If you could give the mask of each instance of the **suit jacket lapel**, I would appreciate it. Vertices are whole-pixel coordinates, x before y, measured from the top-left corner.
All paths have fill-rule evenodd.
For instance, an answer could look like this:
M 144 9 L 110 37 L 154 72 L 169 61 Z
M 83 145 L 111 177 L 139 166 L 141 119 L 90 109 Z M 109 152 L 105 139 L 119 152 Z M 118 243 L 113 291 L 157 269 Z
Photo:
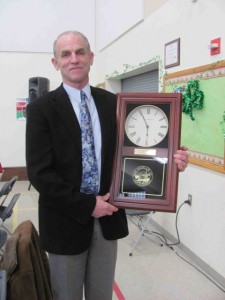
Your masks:
M 62 122 L 63 122 L 70 133 L 71 137 L 74 141 L 74 143 L 78 146 L 81 152 L 81 133 L 80 126 L 73 108 L 69 98 L 67 94 L 62 85 L 57 89 L 56 89 L 52 99 L 52 104 L 53 108 L 60 118 Z M 104 101 L 105 95 L 99 92 L 95 88 L 91 87 L 91 92 L 98 112 L 101 130 L 102 140 L 102 163 L 104 159 L 105 149 L 106 140 L 109 133 L 109 127 L 108 118 L 110 113 L 108 108 L 107 101 Z
M 81 133 L 80 126 L 73 108 L 69 98 L 67 94 L 62 85 L 57 89 L 56 88 L 55 93 L 52 99 L 52 104 L 53 108 L 60 118 L 62 122 L 63 122 L 70 133 L 71 137 L 74 141 L 77 146 L 81 149 Z

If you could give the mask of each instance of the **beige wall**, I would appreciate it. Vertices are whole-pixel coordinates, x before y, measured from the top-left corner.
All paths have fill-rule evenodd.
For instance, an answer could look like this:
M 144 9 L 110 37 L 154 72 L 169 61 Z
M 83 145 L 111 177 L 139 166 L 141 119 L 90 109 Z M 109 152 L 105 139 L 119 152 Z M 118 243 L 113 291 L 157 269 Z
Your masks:
M 170 0 L 159 0 L 155 1 L 144 0 L 144 14 L 146 19 L 148 17 L 162 6 Z

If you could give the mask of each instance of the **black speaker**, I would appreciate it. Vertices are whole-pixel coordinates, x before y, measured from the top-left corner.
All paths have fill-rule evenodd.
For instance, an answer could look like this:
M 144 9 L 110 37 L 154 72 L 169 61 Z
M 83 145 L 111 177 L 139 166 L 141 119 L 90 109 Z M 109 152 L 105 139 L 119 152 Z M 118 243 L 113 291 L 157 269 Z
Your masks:
M 49 88 L 50 84 L 49 83 L 49 79 L 42 77 L 34 77 L 29 79 L 29 102 L 31 102 L 37 98 L 49 92 Z

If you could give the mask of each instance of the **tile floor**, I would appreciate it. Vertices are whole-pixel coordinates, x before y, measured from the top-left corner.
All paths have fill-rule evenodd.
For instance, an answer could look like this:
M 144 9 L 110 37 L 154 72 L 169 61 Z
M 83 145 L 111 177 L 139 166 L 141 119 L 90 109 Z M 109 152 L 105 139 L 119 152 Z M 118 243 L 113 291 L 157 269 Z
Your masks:
M 207 278 L 192 266 L 183 260 L 173 251 L 165 246 L 161 246 L 149 239 L 147 235 L 143 236 L 135 249 L 132 256 L 129 255 L 134 242 L 133 238 L 138 235 L 139 229 L 133 223 L 129 221 L 130 235 L 119 241 L 118 256 L 116 271 L 113 300 L 173 300 L 225 300 L 225 293 Z M 18 224 L 25 220 L 30 219 L 38 230 L 38 216 L 37 212 L 38 194 L 32 186 L 28 191 L 29 182 L 25 181 L 17 181 L 6 201 L 7 203 L 12 197 L 12 195 L 18 192 L 21 193 L 19 200 L 14 208 L 13 216 L 4 224 L 11 230 L 15 229 Z M 0 189 L 3 184 L 3 182 L 0 182 Z

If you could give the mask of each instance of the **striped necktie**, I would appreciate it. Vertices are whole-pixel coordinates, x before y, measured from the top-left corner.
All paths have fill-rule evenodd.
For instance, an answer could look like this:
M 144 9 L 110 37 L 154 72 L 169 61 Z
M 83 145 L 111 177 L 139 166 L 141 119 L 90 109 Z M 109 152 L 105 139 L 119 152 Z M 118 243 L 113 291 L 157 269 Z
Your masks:
M 90 193 L 98 194 L 98 170 L 94 142 L 94 138 L 92 126 L 90 113 L 86 101 L 86 95 L 82 90 L 80 94 L 81 99 L 80 114 L 81 127 L 82 149 L 82 163 L 83 171 L 82 175 L 81 192 L 92 194 Z

